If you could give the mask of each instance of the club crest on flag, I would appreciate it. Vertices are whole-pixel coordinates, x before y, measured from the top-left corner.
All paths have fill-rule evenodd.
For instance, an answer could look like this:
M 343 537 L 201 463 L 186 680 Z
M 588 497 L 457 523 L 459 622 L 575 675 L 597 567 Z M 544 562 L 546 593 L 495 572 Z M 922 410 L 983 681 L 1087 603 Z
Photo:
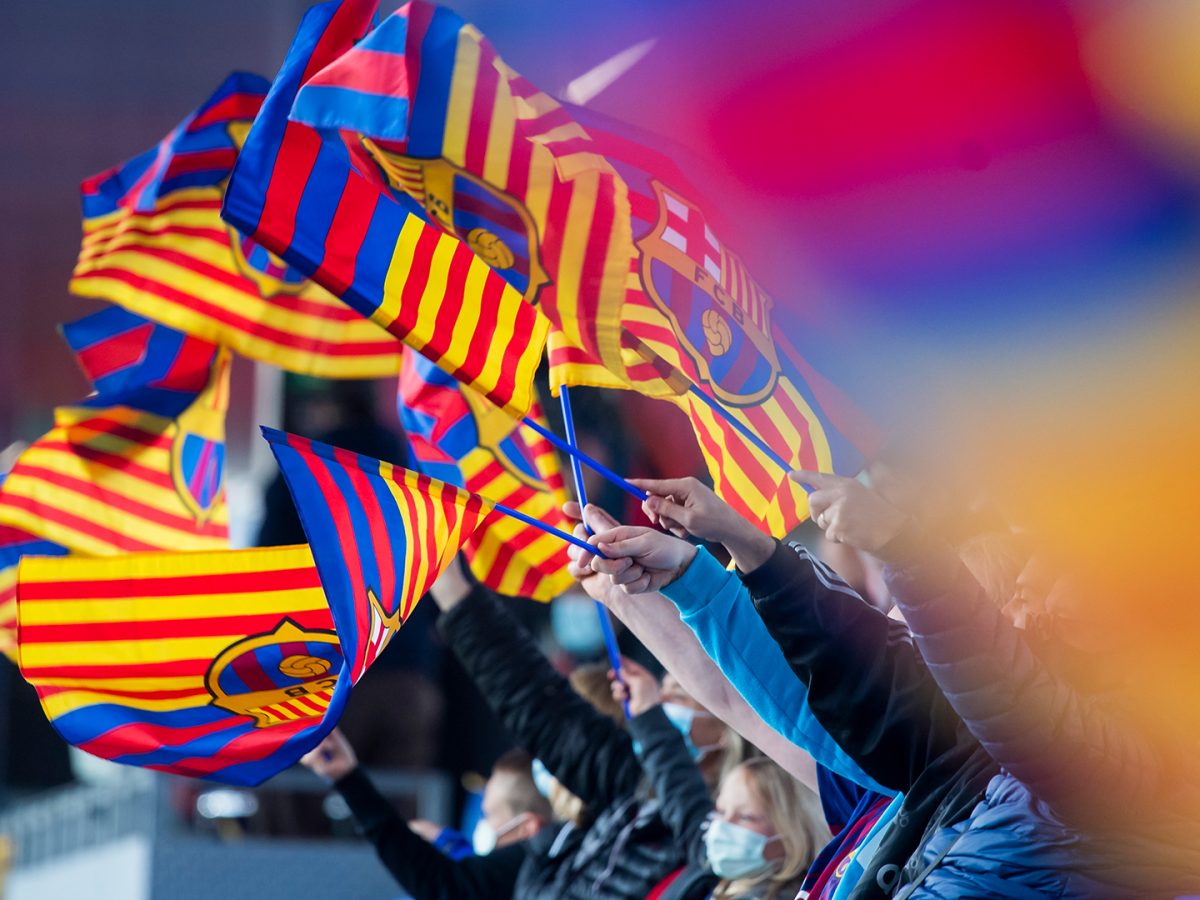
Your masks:
M 636 243 L 640 252 L 640 275 L 645 292 L 669 319 L 673 330 L 701 377 L 723 402 L 737 406 L 753 406 L 762 402 L 774 389 L 781 371 L 770 325 L 771 300 L 746 276 L 738 258 L 721 246 L 696 206 L 653 179 L 659 215 L 655 227 Z
M 367 595 L 370 612 L 370 633 L 366 655 L 366 666 L 372 664 L 384 651 L 392 638 L 404 622 L 400 608 L 389 614 L 384 609 L 376 591 L 368 586 Z
M 325 713 L 344 663 L 336 632 L 303 628 L 285 616 L 272 631 L 243 638 L 227 647 L 214 659 L 205 676 L 205 684 L 211 696 L 211 704 L 234 713 L 253 717 L 256 729 Z
M 204 523 L 211 514 L 221 493 L 225 458 L 224 422 L 227 399 L 224 395 L 228 388 L 224 373 L 229 364 L 228 352 L 223 352 L 223 358 L 216 363 L 208 385 L 195 403 L 178 416 L 171 448 L 171 479 L 176 492 L 197 523 Z
M 430 220 L 465 242 L 477 256 L 524 296 L 525 301 L 536 304 L 538 291 L 550 281 L 542 265 L 537 227 L 529 211 L 519 200 L 444 159 L 419 159 L 392 152 L 364 137 L 361 142 L 378 166 L 390 187 L 422 205 Z

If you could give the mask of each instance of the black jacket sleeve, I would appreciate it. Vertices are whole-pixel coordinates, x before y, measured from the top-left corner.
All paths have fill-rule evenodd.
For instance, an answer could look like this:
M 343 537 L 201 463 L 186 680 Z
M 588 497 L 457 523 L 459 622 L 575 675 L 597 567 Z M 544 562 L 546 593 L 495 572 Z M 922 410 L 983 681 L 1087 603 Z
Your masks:
M 565 677 L 556 672 L 515 618 L 491 592 L 477 585 L 463 602 L 442 616 L 439 625 L 445 639 L 516 743 L 539 760 L 566 787 L 594 811 L 634 792 L 642 775 L 629 735 L 576 694 Z
M 1131 720 L 1121 715 L 1109 698 L 1084 694 L 1050 669 L 1032 650 L 1022 633 L 1005 617 L 949 546 L 927 540 L 911 529 L 894 542 L 891 555 L 899 561 L 886 572 L 889 587 L 905 614 L 924 659 L 948 700 L 992 758 L 1064 818 L 1111 819 L 1159 796 L 1165 765 L 1155 749 Z
M 650 779 L 661 807 L 660 814 L 671 830 L 677 844 L 686 849 L 688 862 L 699 867 L 707 865 L 703 837 L 704 826 L 714 807 L 699 769 L 691 757 L 681 735 L 663 712 L 661 705 L 657 705 L 630 720 L 629 727 L 632 737 L 641 744 L 642 767 Z
M 380 860 L 401 887 L 418 900 L 470 900 L 511 896 L 519 870 L 526 856 L 524 848 L 519 844 L 497 849 L 488 855 L 453 861 L 412 831 L 375 787 L 361 768 L 356 768 L 335 784 L 335 788 L 348 804 L 360 831 L 374 846 Z
M 814 715 L 849 756 L 880 784 L 906 793 L 930 762 L 955 746 L 960 720 L 942 694 L 917 651 L 905 627 L 867 604 L 835 573 L 798 544 L 778 545 L 770 560 L 742 578 L 762 618 L 796 674 L 808 685 L 808 702 Z

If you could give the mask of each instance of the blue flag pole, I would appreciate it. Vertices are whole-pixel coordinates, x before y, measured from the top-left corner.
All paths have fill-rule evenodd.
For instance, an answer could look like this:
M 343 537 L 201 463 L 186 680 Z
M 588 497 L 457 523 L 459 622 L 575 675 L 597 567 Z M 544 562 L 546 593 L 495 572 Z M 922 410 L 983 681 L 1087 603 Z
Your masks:
M 594 601 L 599 619 L 610 665 L 617 680 L 623 684 L 620 653 L 607 608 L 598 601 Z M 560 398 L 567 444 L 571 448 L 578 449 L 568 387 L 564 384 L 560 389 Z M 587 499 L 580 457 L 576 452 L 569 452 L 578 501 L 582 510 L 587 504 Z M 628 701 L 624 701 L 623 706 L 624 715 L 627 720 L 632 718 Z M 585 529 L 590 536 L 593 532 L 584 522 Z
M 540 435 L 558 449 L 571 457 L 574 464 L 580 462 L 585 464 L 617 486 L 640 501 L 647 500 L 648 494 L 617 474 L 582 451 L 577 447 L 562 439 L 533 419 L 526 417 L 521 422 Z

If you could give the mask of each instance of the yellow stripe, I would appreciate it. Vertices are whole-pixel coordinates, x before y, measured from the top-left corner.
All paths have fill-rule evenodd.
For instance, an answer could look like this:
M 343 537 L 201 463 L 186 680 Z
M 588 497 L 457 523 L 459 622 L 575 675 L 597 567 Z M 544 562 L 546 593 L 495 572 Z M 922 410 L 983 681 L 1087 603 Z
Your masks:
M 22 643 L 22 665 L 27 668 L 61 666 L 126 664 L 167 662 L 190 659 L 210 659 L 232 643 L 243 638 L 243 633 L 201 637 L 161 638 L 150 641 L 122 640 L 115 641 Z
M 219 189 L 212 187 L 192 187 L 172 191 L 169 196 L 158 200 L 154 210 L 159 211 L 168 205 L 183 202 L 210 201 L 221 196 Z M 83 228 L 85 235 L 93 231 L 112 226 L 112 223 L 130 215 L 129 209 L 122 208 L 105 214 L 83 219 Z M 155 215 L 166 215 L 170 213 L 153 212 L 138 214 L 144 218 Z
M 556 178 L 553 160 L 546 148 L 540 145 L 535 145 L 530 148 L 530 167 L 527 188 L 523 199 L 532 219 L 536 223 L 539 235 L 546 235 L 547 225 L 552 188 Z
M 469 131 L 474 119 L 473 100 L 480 62 L 480 33 L 471 25 L 460 29 L 448 103 L 442 153 L 445 158 L 461 166 L 465 164 L 465 149 Z
M 192 708 L 207 704 L 203 697 L 208 695 L 200 682 L 197 696 L 166 699 L 131 698 L 86 691 L 70 691 L 41 698 L 41 704 L 48 718 L 55 719 L 80 708 L 100 704 L 108 704 L 133 709 L 156 711 L 168 711 Z
M 87 555 L 102 556 L 125 552 L 123 547 L 103 539 L 7 505 L 0 505 L 0 522 L 34 533 L 40 537 L 69 547 L 72 551 Z M 157 535 L 169 545 L 179 550 L 192 551 L 216 550 L 229 547 L 226 538 L 204 536 L 185 531 L 163 530 Z M 118 532 L 131 526 L 129 519 L 118 514 L 110 507 L 100 507 L 102 514 L 92 513 L 93 521 L 100 520 L 100 524 Z M 40 497 L 38 501 L 52 505 L 76 504 L 70 509 L 78 515 L 78 494 L 67 494 L 64 499 Z M 143 527 L 139 519 L 136 528 Z M 144 540 L 145 536 L 139 535 L 139 539 Z
M 20 570 L 21 583 L 57 583 L 64 580 L 76 581 L 126 579 L 218 574 L 222 575 L 280 571 L 314 567 L 313 555 L 307 545 L 291 545 L 281 547 L 182 553 L 168 551 L 139 553 L 109 559 L 72 557 L 64 559 L 30 557 L 22 560 Z
M 385 280 L 383 294 L 379 307 L 371 317 L 377 324 L 387 327 L 396 321 L 399 315 L 402 293 L 411 273 L 416 248 L 418 240 L 427 226 L 417 216 L 409 216 L 405 221 L 396 243 Z
M 203 678 L 198 676 L 173 676 L 169 677 L 135 678 L 103 678 L 99 677 L 79 678 L 38 678 L 38 686 L 93 688 L 134 691 L 147 691 L 189 689 L 198 687 L 203 690 Z
M 491 185 L 507 187 L 515 123 L 513 115 L 513 102 L 506 78 L 501 74 L 497 81 L 485 153 L 483 179 Z
M 226 595 L 186 594 L 163 596 L 148 595 L 117 599 L 80 596 L 71 598 L 69 602 L 57 601 L 26 601 L 21 604 L 21 623 L 26 626 L 40 625 L 102 623 L 116 621 L 144 621 L 153 622 L 229 616 L 284 614 L 324 609 L 327 605 L 325 595 L 319 587 L 299 590 L 287 590 L 232 593 Z

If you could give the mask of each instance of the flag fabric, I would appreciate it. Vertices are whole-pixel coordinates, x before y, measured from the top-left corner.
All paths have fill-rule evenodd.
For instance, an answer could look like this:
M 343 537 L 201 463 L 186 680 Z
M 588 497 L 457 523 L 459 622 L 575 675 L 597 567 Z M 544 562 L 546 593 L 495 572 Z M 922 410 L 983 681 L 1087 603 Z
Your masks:
M 446 8 L 414 0 L 383 21 L 360 42 L 307 79 L 297 93 L 290 118 L 346 140 L 348 152 L 364 160 L 360 168 L 395 196 L 417 204 L 427 219 L 464 242 L 528 300 L 544 312 L 569 341 L 621 374 L 619 314 L 628 271 L 629 220 L 627 195 L 605 159 L 581 146 L 576 153 L 553 156 L 544 144 L 582 134 L 564 107 L 509 68 L 479 31 Z
M 748 271 L 738 254 L 716 234 L 722 225 L 673 159 L 651 146 L 651 139 L 586 110 L 572 108 L 581 130 L 546 145 L 558 157 L 570 159 L 583 152 L 602 155 L 613 166 L 628 193 L 631 219 L 630 276 L 621 319 L 623 347 L 678 391 L 674 401 L 688 414 L 718 494 L 766 532 L 781 537 L 807 515 L 806 495 L 781 467 L 714 409 L 713 402 L 766 443 L 791 468 L 855 473 L 879 445 L 880 432 L 837 387 L 818 374 L 773 320 L 774 301 Z M 580 350 L 551 343 L 552 382 L 617 387 L 620 382 Z M 693 391 L 703 392 L 712 403 L 703 402 Z
M 228 404 L 229 352 L 122 310 L 109 309 L 65 327 L 64 333 L 97 391 L 78 405 L 56 409 L 54 427 L 20 454 L 0 493 L 0 522 L 86 555 L 106 555 L 130 551 L 219 549 L 227 546 L 228 518 L 223 489 L 225 412 Z
M 16 636 L 17 614 L 16 600 L 17 566 L 22 556 L 61 556 L 67 553 L 66 548 L 52 542 L 38 539 L 35 535 L 7 526 L 0 525 L 0 651 L 15 661 L 16 657 Z
M 299 89 L 342 53 L 350 53 L 369 28 L 378 0 L 347 0 L 319 4 L 307 12 L 287 57 L 246 140 L 226 191 L 223 214 L 226 220 L 307 274 L 361 313 L 515 416 L 525 414 L 532 402 L 532 380 L 545 344 L 549 322 L 465 243 L 426 221 L 415 202 L 363 173 L 371 163 L 360 146 L 350 147 L 335 133 L 321 132 L 287 118 Z M 386 68 L 364 77 L 388 77 Z
M 66 741 L 91 754 L 125 764 L 240 785 L 255 785 L 284 769 L 319 742 L 338 720 L 349 690 L 337 620 L 326 601 L 309 548 L 296 546 L 233 551 L 135 553 L 106 558 L 22 559 L 18 582 L 18 661 L 23 677 L 35 688 L 48 719 Z
M 112 301 L 137 313 L 213 343 L 227 345 L 242 355 L 300 373 L 332 378 L 379 378 L 398 372 L 400 346 L 394 338 L 219 218 L 225 183 L 251 123 L 267 91 L 268 83 L 259 76 L 235 72 L 199 107 L 154 148 L 117 167 L 86 180 L 82 186 L 84 238 L 70 288 L 75 294 Z
M 418 354 L 407 354 L 399 381 L 398 408 L 418 471 L 495 501 L 569 533 L 574 525 L 560 510 L 567 497 L 557 454 L 546 438 L 459 383 Z M 462 548 L 477 580 L 499 593 L 547 601 L 565 591 L 574 582 L 567 570 L 567 546 L 561 539 L 506 515 L 475 531 Z M 545 428 L 546 424 L 536 401 L 529 415 Z
M 382 652 L 428 588 L 478 527 L 499 515 L 484 498 L 425 475 L 304 438 L 264 427 L 262 431 L 277 459 L 310 544 L 323 587 L 336 620 L 353 684 Z

